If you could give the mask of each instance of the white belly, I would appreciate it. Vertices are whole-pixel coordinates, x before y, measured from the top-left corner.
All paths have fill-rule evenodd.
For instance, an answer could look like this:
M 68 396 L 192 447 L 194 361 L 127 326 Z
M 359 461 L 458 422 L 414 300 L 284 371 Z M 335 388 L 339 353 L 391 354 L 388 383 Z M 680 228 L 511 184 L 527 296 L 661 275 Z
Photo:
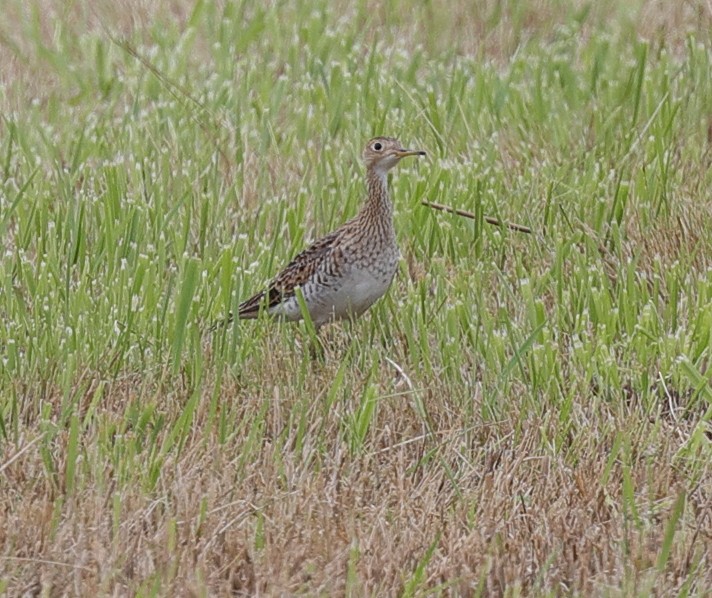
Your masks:
M 393 273 L 382 273 L 375 274 L 367 270 L 359 269 L 353 269 L 338 287 L 314 301 L 315 307 L 325 307 L 328 314 L 324 314 L 328 320 L 331 316 L 337 319 L 345 318 L 354 315 L 359 316 L 386 293 L 392 281 Z
M 302 290 L 306 305 L 314 324 L 319 326 L 329 321 L 359 316 L 387 292 L 396 270 L 397 262 L 377 271 L 352 266 L 337 279 L 326 281 L 324 285 L 318 286 L 314 284 L 306 285 Z M 269 311 L 274 314 L 282 316 L 289 320 L 301 320 L 301 312 L 297 299 L 293 297 Z

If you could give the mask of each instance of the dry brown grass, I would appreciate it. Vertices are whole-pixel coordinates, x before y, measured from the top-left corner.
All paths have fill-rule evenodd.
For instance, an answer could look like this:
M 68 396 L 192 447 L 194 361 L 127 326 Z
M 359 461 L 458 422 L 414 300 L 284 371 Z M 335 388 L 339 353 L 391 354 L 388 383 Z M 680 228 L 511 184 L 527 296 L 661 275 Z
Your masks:
M 654 572 L 673 502 L 690 485 L 681 451 L 692 431 L 688 424 L 674 420 L 653 430 L 637 408 L 615 407 L 621 396 L 599 404 L 597 412 L 576 414 L 574 427 L 562 437 L 556 415 L 533 416 L 518 426 L 511 417 L 459 430 L 462 413 L 446 399 L 450 389 L 433 387 L 425 394 L 436 435 L 426 436 L 406 394 L 381 399 L 378 423 L 366 453 L 354 456 L 342 438 L 340 422 L 347 403 L 323 413 L 323 383 L 336 373 L 329 365 L 295 396 L 281 396 L 291 364 L 270 362 L 262 367 L 276 373 L 258 396 L 230 384 L 219 389 L 221 408 L 240 410 L 240 422 L 254 421 L 264 400 L 269 402 L 264 441 L 256 452 L 240 431 L 233 431 L 224 445 L 204 435 L 211 389 L 206 389 L 190 437 L 180 453 L 166 459 L 153 492 L 121 481 L 120 472 L 89 462 L 80 465 L 93 471 L 72 495 L 65 494 L 61 475 L 48 480 L 40 454 L 26 447 L 35 439 L 29 431 L 14 454 L 5 455 L 2 544 L 6 550 L 1 565 L 11 593 L 130 594 L 155 575 L 163 580 L 162 595 L 200 595 L 206 586 L 212 594 L 341 594 L 350 574 L 360 581 L 355 593 L 370 595 L 402 593 L 406 577 L 431 546 L 434 551 L 425 571 L 425 582 L 459 595 L 470 595 L 477 586 L 488 596 L 514 592 L 597 593 L 607 586 L 623 592 L 673 594 L 694 569 L 709 570 L 709 542 L 712 537 L 712 485 L 707 469 L 686 497 L 687 505 L 663 581 Z M 315 397 L 308 410 L 309 437 L 331 437 L 329 446 L 293 446 L 290 413 L 301 397 Z M 138 380 L 106 390 L 105 419 L 120 421 L 124 403 L 137 400 Z M 168 413 L 187 398 L 179 391 L 167 388 L 151 390 L 162 398 L 156 407 Z M 626 474 L 636 489 L 635 518 L 625 511 L 621 490 Z M 63 471 L 67 434 L 58 436 L 51 454 L 57 471 Z M 618 434 L 626 434 L 626 454 L 608 464 Z M 394 382 L 389 371 L 381 371 L 378 382 L 385 392 Z M 566 444 L 557 457 L 542 447 L 554 442 Z M 102 440 L 86 436 L 81 442 L 89 448 Z

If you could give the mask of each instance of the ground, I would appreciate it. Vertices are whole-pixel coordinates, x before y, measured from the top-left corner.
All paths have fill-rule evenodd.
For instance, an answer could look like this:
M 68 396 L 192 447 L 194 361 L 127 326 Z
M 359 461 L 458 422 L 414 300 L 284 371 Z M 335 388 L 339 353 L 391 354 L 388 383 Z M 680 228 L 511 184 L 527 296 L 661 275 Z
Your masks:
M 712 587 L 712 391 L 709 368 L 712 326 L 712 8 L 708 2 L 534 0 L 527 2 L 440 0 L 273 2 L 4 0 L 0 28 L 0 592 L 9 595 L 111 595 L 590 596 L 705 595 Z M 402 264 L 389 294 L 357 322 L 331 325 L 323 335 L 324 355 L 314 358 L 311 327 L 259 319 L 209 331 L 212 324 L 261 287 L 308 242 L 354 215 L 364 198 L 360 149 L 373 135 L 393 135 L 429 156 L 400 166 L 391 178 Z M 476 220 L 431 210 L 422 199 L 474 212 Z M 484 215 L 529 226 L 531 235 L 487 224 Z

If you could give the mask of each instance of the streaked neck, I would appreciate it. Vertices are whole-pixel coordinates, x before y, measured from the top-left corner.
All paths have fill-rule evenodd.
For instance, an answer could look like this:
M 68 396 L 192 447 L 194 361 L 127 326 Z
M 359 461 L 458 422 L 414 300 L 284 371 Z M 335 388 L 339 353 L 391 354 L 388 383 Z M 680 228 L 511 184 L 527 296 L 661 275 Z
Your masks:
M 376 212 L 388 217 L 392 217 L 392 206 L 389 195 L 387 175 L 385 171 L 369 170 L 367 174 L 367 190 L 368 196 L 365 207 L 366 210 Z

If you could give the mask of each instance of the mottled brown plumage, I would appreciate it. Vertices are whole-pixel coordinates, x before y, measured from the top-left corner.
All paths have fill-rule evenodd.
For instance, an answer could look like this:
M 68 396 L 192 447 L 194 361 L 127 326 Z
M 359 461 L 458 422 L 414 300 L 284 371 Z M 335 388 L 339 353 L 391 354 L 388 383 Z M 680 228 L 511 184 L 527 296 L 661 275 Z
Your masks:
M 337 230 L 318 240 L 295 257 L 273 280 L 267 289 L 258 293 L 240 304 L 238 312 L 240 319 L 248 319 L 258 317 L 260 308 L 269 308 L 273 307 L 282 301 L 295 295 L 296 288 L 305 284 L 315 273 L 317 268 L 326 255 L 332 251 L 332 247 L 339 230 Z
M 393 224 L 392 207 L 388 193 L 387 172 L 405 156 L 425 155 L 424 151 L 404 150 L 395 138 L 378 137 L 369 141 L 362 155 L 367 171 L 366 177 L 368 194 L 366 202 L 359 214 L 331 233 L 318 240 L 294 258 L 272 281 L 268 288 L 240 304 L 237 316 L 241 319 L 256 318 L 263 308 L 270 314 L 294 321 L 301 319 L 302 315 L 295 289 L 301 288 L 306 306 L 315 325 L 319 327 L 329 321 L 357 316 L 365 311 L 386 292 L 396 271 L 399 256 Z

